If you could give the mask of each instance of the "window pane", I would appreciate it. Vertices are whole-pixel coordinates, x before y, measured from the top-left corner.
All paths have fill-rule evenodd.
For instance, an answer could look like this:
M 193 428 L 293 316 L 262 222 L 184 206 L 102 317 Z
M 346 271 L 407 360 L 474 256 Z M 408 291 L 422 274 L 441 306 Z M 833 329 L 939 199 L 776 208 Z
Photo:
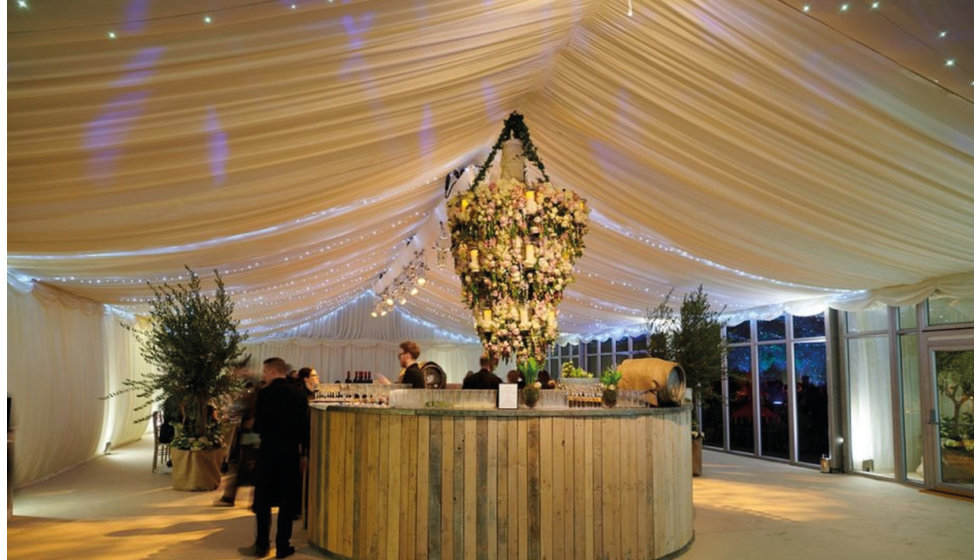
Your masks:
M 616 352 L 629 352 L 629 337 L 623 337 L 616 341 Z
M 859 332 L 881 331 L 888 329 L 888 325 L 887 306 L 881 305 L 866 310 L 855 312 L 846 312 L 846 319 L 847 331 L 852 333 Z
M 847 348 L 850 436 L 852 470 L 894 475 L 894 460 L 889 357 L 887 335 L 848 340 Z
M 828 397 L 826 367 L 826 344 L 822 342 L 798 343 L 794 345 L 794 352 L 797 406 L 797 433 L 798 461 L 818 465 L 821 455 L 829 453 Z
M 917 327 L 916 307 L 914 306 L 905 306 L 899 307 L 899 329 L 913 329 Z
M 597 355 L 587 356 L 587 365 L 586 370 L 594 374 L 599 373 L 599 360 Z
M 601 342 L 601 353 L 611 353 L 613 350 L 613 342 L 611 338 Z
M 728 381 L 730 404 L 730 449 L 754 453 L 752 393 L 751 368 L 751 347 L 735 347 L 729 349 L 727 356 L 728 372 Z
M 615 361 L 617 365 L 622 364 L 623 360 L 630 359 L 630 355 L 627 351 L 623 353 L 619 353 L 615 355 Z
M 648 336 L 644 335 L 640 336 L 633 337 L 633 353 L 635 357 L 645 357 L 643 356 L 637 356 L 637 354 L 645 354 L 647 350 L 648 346 Z
M 730 343 L 734 343 L 749 342 L 751 338 L 750 321 L 745 321 L 735 326 L 730 326 L 726 328 L 727 340 Z
M 899 336 L 900 363 L 903 393 L 903 415 L 905 442 L 905 461 L 906 475 L 909 480 L 923 481 L 923 446 L 918 359 L 918 335 L 913 334 Z
M 771 344 L 758 346 L 759 360 L 760 409 L 762 422 L 761 441 L 762 445 L 761 454 L 766 456 L 789 459 L 787 372 L 786 349 L 785 344 Z
M 973 322 L 973 300 L 957 299 L 945 297 L 935 297 L 927 299 L 928 317 L 928 325 L 937 325 Z
M 786 338 L 785 319 L 785 315 L 768 321 L 758 321 L 757 325 L 758 341 L 764 341 L 783 340 Z
M 596 354 L 598 350 L 598 343 L 596 340 L 592 340 L 587 343 L 587 347 L 586 352 L 592 354 Z
M 600 366 L 598 371 L 592 373 L 600 373 L 612 365 L 614 359 L 611 354 L 602 354 L 600 360 Z
M 811 316 L 792 316 L 793 332 L 793 338 L 802 338 L 821 337 L 825 335 L 824 313 Z

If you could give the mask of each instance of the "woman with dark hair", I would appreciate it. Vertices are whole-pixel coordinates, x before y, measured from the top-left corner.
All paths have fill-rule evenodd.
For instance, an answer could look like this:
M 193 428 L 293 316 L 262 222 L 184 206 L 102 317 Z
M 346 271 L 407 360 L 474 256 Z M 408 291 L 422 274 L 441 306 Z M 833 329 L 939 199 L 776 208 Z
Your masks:
M 311 400 L 316 397 L 320 383 L 317 371 L 310 367 L 302 367 L 297 374 L 298 382 L 303 389 L 308 399 Z

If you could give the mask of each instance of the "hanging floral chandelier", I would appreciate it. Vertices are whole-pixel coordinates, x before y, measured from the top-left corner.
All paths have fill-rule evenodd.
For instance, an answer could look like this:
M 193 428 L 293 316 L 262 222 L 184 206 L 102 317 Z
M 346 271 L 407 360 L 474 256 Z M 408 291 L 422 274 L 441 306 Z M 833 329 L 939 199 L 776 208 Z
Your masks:
M 469 189 L 455 195 L 449 202 L 448 215 L 455 269 L 461 279 L 464 303 L 473 311 L 477 331 L 489 356 L 507 359 L 514 356 L 519 364 L 530 358 L 542 359 L 557 336 L 557 309 L 566 286 L 572 282 L 573 262 L 584 253 L 584 237 L 588 230 L 588 210 L 583 199 L 573 192 L 552 185 L 537 154 L 521 115 L 515 112 L 509 116 L 498 139 Z M 525 161 L 533 162 L 540 171 L 541 179 L 525 181 Z M 488 172 L 498 150 L 501 154 L 499 178 Z

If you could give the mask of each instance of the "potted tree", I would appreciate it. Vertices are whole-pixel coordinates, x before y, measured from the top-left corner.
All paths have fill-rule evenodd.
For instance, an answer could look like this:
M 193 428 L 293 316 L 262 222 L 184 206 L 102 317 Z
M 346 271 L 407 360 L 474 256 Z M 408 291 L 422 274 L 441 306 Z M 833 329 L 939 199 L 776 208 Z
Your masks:
M 722 323 L 719 318 L 721 312 L 712 310 L 702 286 L 684 297 L 678 313 L 671 307 L 672 289 L 657 307 L 648 312 L 647 319 L 650 334 L 649 351 L 652 357 L 678 362 L 685 371 L 688 386 L 692 392 L 692 447 L 694 476 L 699 476 L 701 472 L 701 445 L 704 434 L 702 430 L 703 409 L 721 401 L 722 397 L 715 389 L 714 382 L 720 380 L 724 372 L 724 358 L 726 354 L 726 345 L 722 335 Z
M 149 316 L 149 328 L 145 330 L 130 328 L 141 345 L 141 354 L 157 371 L 123 383 L 140 397 L 149 399 L 136 410 L 145 410 L 154 402 L 165 402 L 180 412 L 176 435 L 171 445 L 171 455 L 173 462 L 173 488 L 179 490 L 213 490 L 220 485 L 224 442 L 216 411 L 221 401 L 236 394 L 241 388 L 241 379 L 231 372 L 247 361 L 242 344 L 248 335 L 238 331 L 238 322 L 232 318 L 233 304 L 226 293 L 220 275 L 215 271 L 216 290 L 213 296 L 202 295 L 199 276 L 188 268 L 190 280 L 187 284 L 150 286 L 154 294 Z

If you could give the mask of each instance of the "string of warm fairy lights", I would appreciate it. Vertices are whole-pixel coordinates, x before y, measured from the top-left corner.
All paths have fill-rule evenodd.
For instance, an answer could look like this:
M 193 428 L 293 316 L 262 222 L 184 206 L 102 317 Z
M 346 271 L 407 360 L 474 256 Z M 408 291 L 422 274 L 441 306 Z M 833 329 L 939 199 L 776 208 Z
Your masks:
M 604 216 L 598 210 L 593 210 L 591 217 L 594 223 L 598 224 L 625 237 L 645 244 L 660 251 L 672 254 L 703 265 L 738 276 L 781 286 L 832 293 L 851 293 L 851 290 L 819 287 L 778 280 L 732 268 L 702 257 L 697 256 L 662 241 L 648 234 L 637 232 L 626 226 L 617 223 Z M 612 279 L 611 284 L 633 288 L 633 284 L 625 282 L 618 282 Z
M 424 211 L 416 211 L 399 220 L 387 224 L 382 228 L 376 228 L 357 236 L 349 236 L 335 241 L 323 242 L 316 242 L 317 248 L 302 250 L 263 260 L 253 260 L 245 264 L 231 267 L 227 266 L 218 271 L 223 275 L 227 275 L 259 269 L 263 269 L 277 264 L 306 259 L 331 250 L 343 248 L 349 244 L 375 238 L 379 235 L 406 225 L 416 225 L 426 220 L 433 213 L 432 209 Z M 28 255 L 18 254 L 10 255 L 21 261 L 68 260 L 83 260 L 119 257 L 147 256 L 157 254 L 173 254 L 189 252 L 234 241 L 240 241 L 253 237 L 288 229 L 288 225 L 279 225 L 258 231 L 193 244 L 120 252 L 84 253 L 69 255 Z M 130 285 L 184 280 L 186 276 L 182 273 L 174 276 L 129 278 L 125 277 L 113 277 L 92 279 L 73 276 L 59 276 L 39 278 L 44 280 L 88 284 Z M 318 212 L 292 221 L 292 225 L 306 223 L 311 215 L 321 216 L 337 214 L 334 210 Z M 374 203 L 366 198 L 363 204 Z

